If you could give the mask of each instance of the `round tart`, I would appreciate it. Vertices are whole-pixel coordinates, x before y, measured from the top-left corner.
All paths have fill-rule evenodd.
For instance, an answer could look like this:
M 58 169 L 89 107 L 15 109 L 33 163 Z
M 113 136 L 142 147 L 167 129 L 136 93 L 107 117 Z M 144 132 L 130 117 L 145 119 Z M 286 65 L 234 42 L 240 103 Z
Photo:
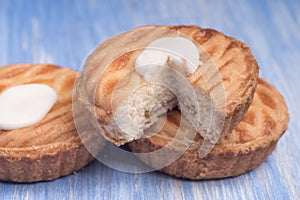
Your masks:
M 236 176 L 244 173 L 255 168 L 263 162 L 270 153 L 274 150 L 279 139 L 287 128 L 289 117 L 287 107 L 283 98 L 275 88 L 262 79 L 259 79 L 257 89 L 255 93 L 254 98 L 244 119 L 236 126 L 234 130 L 221 140 L 205 158 L 199 159 L 197 151 L 198 146 L 203 142 L 203 138 L 199 135 L 196 136 L 189 149 L 187 149 L 181 157 L 170 165 L 158 170 L 172 176 L 190 179 L 205 179 L 222 178 Z M 155 135 L 149 138 L 145 138 L 129 143 L 130 149 L 136 153 L 146 153 L 155 151 L 166 146 L 176 135 L 181 118 L 179 111 L 173 111 L 168 114 L 168 118 L 162 131 Z M 151 157 L 146 154 L 142 160 L 147 164 L 153 167 L 157 166 L 156 162 L 164 162 L 164 158 Z M 181 140 L 176 140 L 178 145 L 167 147 L 169 149 L 168 154 L 180 151 Z
M 141 88 L 149 83 L 134 69 L 138 58 L 149 44 L 154 41 L 166 38 L 171 40 L 177 37 L 189 40 L 197 50 L 201 65 L 196 66 L 195 71 L 188 74 L 181 72 L 184 78 L 197 94 L 196 102 L 200 105 L 200 109 L 194 112 L 204 119 L 198 120 L 193 111 L 186 116 L 196 130 L 200 130 L 203 137 L 211 139 L 212 143 L 216 143 L 218 139 L 223 137 L 233 129 L 243 118 L 250 104 L 256 87 L 259 68 L 249 48 L 243 43 L 214 30 L 201 28 L 196 26 L 144 26 L 129 31 L 112 37 L 96 48 L 86 61 L 85 68 L 78 83 L 81 89 L 80 101 L 93 115 L 104 130 L 102 132 L 105 138 L 117 145 L 121 145 L 133 140 L 141 138 L 146 135 L 135 133 L 130 123 L 140 121 L 145 124 L 137 124 L 137 126 L 146 129 L 154 123 L 150 120 L 158 118 L 149 116 L 154 111 L 161 114 L 162 109 L 171 110 L 175 107 L 174 101 L 179 96 L 175 96 L 158 87 L 154 88 L 146 88 L 144 94 Z M 127 118 L 118 113 L 118 109 L 135 95 L 140 93 L 133 107 L 127 109 L 136 111 Z M 185 95 L 190 93 L 175 87 L 174 91 L 185 101 Z M 181 109 L 187 104 L 187 111 L 195 101 L 190 101 L 186 103 L 180 104 Z M 214 117 L 211 121 L 210 115 L 203 113 L 207 110 L 211 111 Z M 176 66 L 180 70 L 182 70 L 181 66 Z M 161 77 L 161 81 L 168 78 Z M 145 118 L 137 119 L 141 115 Z M 133 131 L 124 131 L 126 128 Z M 124 125 L 122 130 L 119 125 Z M 159 104 L 162 108 L 156 108 Z M 176 83 L 171 85 L 181 85 Z
M 46 181 L 55 179 L 59 177 L 67 175 L 80 169 L 94 159 L 85 148 L 77 134 L 72 115 L 72 94 L 74 82 L 77 75 L 75 71 L 68 69 L 46 64 L 19 64 L 17 65 L 6 66 L 0 68 L 0 93 L 6 89 L 15 86 L 35 83 L 47 85 L 56 91 L 58 98 L 57 102 L 41 121 L 31 126 L 8 131 L 0 130 L 0 180 L 19 182 L 25 182 Z

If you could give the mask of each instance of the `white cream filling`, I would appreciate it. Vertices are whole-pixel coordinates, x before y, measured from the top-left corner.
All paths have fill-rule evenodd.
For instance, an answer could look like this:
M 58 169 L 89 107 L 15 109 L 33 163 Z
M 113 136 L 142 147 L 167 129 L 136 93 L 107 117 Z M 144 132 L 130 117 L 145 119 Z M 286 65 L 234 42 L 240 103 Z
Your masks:
M 56 93 L 53 89 L 46 85 L 42 84 L 27 84 L 23 85 L 12 87 L 6 90 L 0 94 L 0 130 L 12 130 L 16 129 L 30 126 L 35 124 L 42 120 L 47 114 L 51 109 L 57 101 L 58 97 Z
M 159 72 L 160 67 L 163 66 L 176 67 L 177 70 L 182 71 L 187 74 L 193 74 L 202 63 L 200 60 L 200 54 L 198 49 L 196 45 L 190 40 L 186 38 L 182 37 L 165 37 L 152 41 L 137 58 L 135 64 L 135 69 L 147 82 L 151 82 L 153 75 Z

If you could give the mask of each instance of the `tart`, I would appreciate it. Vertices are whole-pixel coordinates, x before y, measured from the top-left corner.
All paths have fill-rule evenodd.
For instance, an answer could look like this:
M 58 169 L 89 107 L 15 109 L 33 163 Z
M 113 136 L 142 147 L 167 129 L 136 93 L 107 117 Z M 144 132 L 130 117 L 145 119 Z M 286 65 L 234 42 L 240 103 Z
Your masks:
M 168 166 L 157 170 L 172 176 L 183 178 L 196 180 L 205 179 L 213 179 L 237 176 L 253 169 L 260 165 L 274 150 L 280 138 L 287 128 L 289 117 L 287 107 L 283 98 L 277 89 L 262 79 L 259 79 L 257 89 L 255 93 L 254 98 L 246 115 L 242 121 L 235 127 L 233 131 L 225 136 L 212 150 L 205 158 L 199 159 L 197 148 L 203 142 L 203 138 L 198 133 L 191 143 L 191 145 L 178 159 Z M 168 146 L 168 155 L 157 157 L 137 154 L 145 163 L 155 168 L 169 156 L 178 151 L 184 151 L 179 148 L 182 147 L 182 141 L 175 138 L 181 119 L 180 112 L 175 110 L 167 114 L 168 118 L 162 131 L 155 135 L 149 138 L 145 138 L 132 142 L 128 144 L 131 150 L 136 153 L 147 153 L 156 151 L 164 147 L 172 140 L 176 140 L 177 145 Z
M 0 93 L 10 87 L 27 84 L 44 84 L 54 89 L 58 96 L 58 100 L 52 108 L 41 121 L 31 126 L 10 130 L 0 130 L 0 180 L 18 182 L 25 182 L 48 181 L 70 174 L 80 169 L 93 160 L 93 158 L 85 148 L 77 134 L 72 113 L 72 95 L 74 83 L 77 73 L 73 70 L 52 65 L 46 64 L 17 64 L 0 68 Z

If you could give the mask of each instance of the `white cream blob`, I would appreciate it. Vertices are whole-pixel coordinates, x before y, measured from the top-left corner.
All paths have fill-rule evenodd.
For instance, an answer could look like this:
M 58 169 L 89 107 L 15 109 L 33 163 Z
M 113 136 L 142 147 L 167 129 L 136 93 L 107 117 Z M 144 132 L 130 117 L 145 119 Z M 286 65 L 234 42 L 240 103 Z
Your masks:
M 182 37 L 165 37 L 152 41 L 137 58 L 135 64 L 135 69 L 147 82 L 151 82 L 151 79 L 160 71 L 160 67 L 163 66 L 175 67 L 177 70 L 182 71 L 187 74 L 193 74 L 202 63 L 200 60 L 200 54 L 198 49 L 196 45 L 189 39 Z
M 56 93 L 53 89 L 46 85 L 42 84 L 27 84 L 23 85 L 12 87 L 6 90 L 0 94 L 0 130 L 12 130 L 16 129 L 30 126 L 35 124 L 42 120 L 47 114 L 51 109 L 57 101 L 58 97 Z

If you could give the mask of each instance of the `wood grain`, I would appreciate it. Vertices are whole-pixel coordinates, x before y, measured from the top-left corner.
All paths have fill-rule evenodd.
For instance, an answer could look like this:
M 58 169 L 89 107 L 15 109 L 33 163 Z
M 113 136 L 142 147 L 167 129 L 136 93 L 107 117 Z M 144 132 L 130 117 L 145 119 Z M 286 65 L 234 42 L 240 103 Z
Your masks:
M 0 199 L 300 199 L 300 108 L 299 104 L 300 92 L 300 66 L 300 2 L 296 0 L 286 1 L 231 1 L 187 0 L 175 2 L 170 0 L 151 1 L 143 0 L 119 0 L 103 1 L 91 0 L 87 1 L 81 0 L 46 1 L 30 0 L 26 1 L 16 0 L 0 0 L 0 65 L 19 63 L 51 63 L 75 69 L 79 69 L 83 61 L 93 48 L 112 35 L 141 25 L 158 24 L 196 24 L 200 26 L 214 28 L 243 41 L 251 48 L 261 67 L 260 75 L 276 86 L 285 98 L 289 108 L 291 120 L 289 124 L 289 128 L 270 157 L 259 167 L 251 172 L 235 178 L 221 180 L 199 181 L 190 181 L 172 178 L 158 173 L 136 174 L 127 174 L 109 168 L 97 162 L 91 164 L 77 173 L 52 182 L 31 184 L 16 184 L 0 182 Z

